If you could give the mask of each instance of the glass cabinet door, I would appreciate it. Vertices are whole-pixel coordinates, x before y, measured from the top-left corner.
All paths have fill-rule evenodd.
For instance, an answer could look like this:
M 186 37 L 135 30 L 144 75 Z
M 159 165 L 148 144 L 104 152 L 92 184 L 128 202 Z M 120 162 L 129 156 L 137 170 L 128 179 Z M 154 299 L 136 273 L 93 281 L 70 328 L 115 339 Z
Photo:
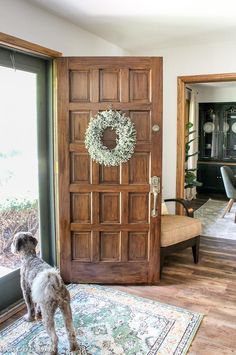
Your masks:
M 230 107 L 228 110 L 224 111 L 223 120 L 222 132 L 223 134 L 223 160 L 236 160 L 236 107 Z
M 205 112 L 205 116 L 203 121 L 202 124 L 201 131 L 203 132 L 202 139 L 202 150 L 201 154 L 202 158 L 217 159 L 219 159 L 219 117 L 218 112 L 214 111 L 213 109 L 209 109 L 209 110 Z

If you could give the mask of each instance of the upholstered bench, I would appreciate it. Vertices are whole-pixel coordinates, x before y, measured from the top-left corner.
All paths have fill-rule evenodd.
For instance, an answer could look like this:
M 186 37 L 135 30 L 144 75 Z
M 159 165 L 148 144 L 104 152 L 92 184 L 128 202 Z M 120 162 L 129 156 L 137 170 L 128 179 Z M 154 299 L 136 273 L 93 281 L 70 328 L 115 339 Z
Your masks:
M 192 247 L 193 258 L 195 263 L 198 263 L 199 255 L 200 236 L 201 234 L 202 228 L 200 220 L 193 218 L 193 210 L 189 206 L 189 202 L 185 200 L 181 199 L 168 199 L 164 202 L 175 202 L 179 203 L 183 206 L 185 210 L 186 216 L 166 214 L 162 215 L 161 220 L 161 272 L 164 264 L 164 257 L 174 252 L 188 247 Z

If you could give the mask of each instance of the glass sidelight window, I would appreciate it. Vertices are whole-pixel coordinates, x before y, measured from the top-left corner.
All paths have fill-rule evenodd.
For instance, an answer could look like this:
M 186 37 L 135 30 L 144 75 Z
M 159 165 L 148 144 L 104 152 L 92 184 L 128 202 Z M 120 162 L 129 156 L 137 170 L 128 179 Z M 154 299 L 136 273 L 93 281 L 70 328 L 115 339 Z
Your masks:
M 20 259 L 11 253 L 11 244 L 14 234 L 20 231 L 30 231 L 39 241 L 37 251 L 44 259 L 52 264 L 55 264 L 54 231 L 53 185 L 52 134 L 52 125 L 50 111 L 50 61 L 3 48 L 0 48 L 0 294 L 0 310 L 7 307 L 21 298 L 21 293 L 19 281 L 19 273 Z
M 28 231 L 38 238 L 39 234 L 38 184 L 38 166 L 37 143 L 37 98 L 36 93 L 37 79 L 36 74 L 20 70 L 15 70 L 0 66 L 0 96 L 1 100 L 0 111 L 0 216 L 0 277 L 19 267 L 19 260 L 17 256 L 12 254 L 10 247 L 14 234 L 20 231 Z

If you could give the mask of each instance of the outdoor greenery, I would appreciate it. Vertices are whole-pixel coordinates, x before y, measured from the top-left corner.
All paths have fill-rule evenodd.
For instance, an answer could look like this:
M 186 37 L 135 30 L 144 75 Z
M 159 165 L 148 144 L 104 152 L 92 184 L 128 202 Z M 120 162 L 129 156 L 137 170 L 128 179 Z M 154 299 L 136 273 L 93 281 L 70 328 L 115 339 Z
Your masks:
M 4 204 L 0 205 L 0 265 L 13 269 L 19 266 L 19 258 L 11 253 L 11 244 L 15 233 L 22 231 L 28 231 L 32 233 L 37 239 L 38 235 L 38 231 L 39 227 L 38 222 L 38 204 L 37 200 L 33 201 L 12 199 L 14 200 L 7 200 Z

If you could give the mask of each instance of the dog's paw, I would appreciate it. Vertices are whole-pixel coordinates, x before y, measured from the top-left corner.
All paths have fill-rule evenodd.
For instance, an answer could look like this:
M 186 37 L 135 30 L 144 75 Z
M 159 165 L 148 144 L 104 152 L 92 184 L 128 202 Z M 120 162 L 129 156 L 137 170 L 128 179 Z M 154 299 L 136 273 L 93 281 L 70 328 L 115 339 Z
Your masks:
M 70 350 L 71 352 L 80 350 L 80 348 L 78 344 L 76 343 L 78 342 L 72 342 L 74 343 L 70 344 Z
M 89 355 L 90 353 L 89 354 L 84 346 L 80 346 L 76 344 L 75 348 L 72 350 L 71 348 L 69 353 L 72 355 Z
M 35 316 L 36 320 L 42 320 L 42 316 L 41 312 L 37 312 Z
M 25 321 L 30 322 L 34 321 L 35 320 L 34 316 L 27 314 L 23 317 Z

